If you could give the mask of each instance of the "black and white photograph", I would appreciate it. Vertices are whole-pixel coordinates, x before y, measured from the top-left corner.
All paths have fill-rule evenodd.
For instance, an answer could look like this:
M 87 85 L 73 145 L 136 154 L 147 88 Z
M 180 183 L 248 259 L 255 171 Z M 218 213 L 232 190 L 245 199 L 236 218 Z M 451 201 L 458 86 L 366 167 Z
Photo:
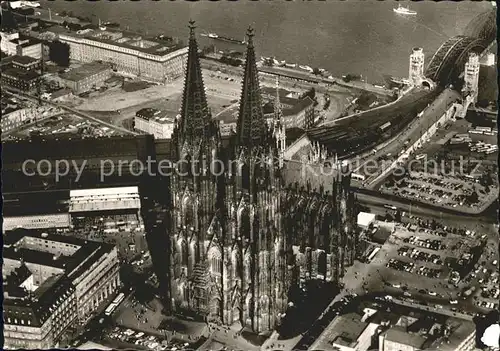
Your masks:
M 1 2 L 1 144 L 3 333 L 1 350 L 32 349 L 214 351 L 449 351 L 500 350 L 498 83 L 497 9 L 496 1 L 256 0 L 141 0 L 11 0 Z

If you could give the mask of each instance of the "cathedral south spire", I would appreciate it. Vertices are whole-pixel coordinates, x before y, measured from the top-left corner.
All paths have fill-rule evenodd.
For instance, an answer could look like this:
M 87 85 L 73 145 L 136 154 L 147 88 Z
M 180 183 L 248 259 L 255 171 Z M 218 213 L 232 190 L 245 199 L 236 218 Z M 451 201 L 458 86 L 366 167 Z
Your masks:
M 190 32 L 188 54 L 182 104 L 178 129 L 178 144 L 179 150 L 186 142 L 193 142 L 209 135 L 213 130 L 211 114 L 207 103 L 201 68 L 198 53 L 198 48 L 195 35 L 195 22 L 191 20 L 189 23 Z
M 279 79 L 277 76 L 276 81 L 276 95 L 274 103 L 274 110 L 273 131 L 273 135 L 275 139 L 276 143 L 276 147 L 278 151 L 278 163 L 280 168 L 284 167 L 283 166 L 284 158 L 284 154 L 286 147 L 286 130 L 282 120 L 283 115 L 282 112 L 279 94 Z
M 246 59 L 239 113 L 237 124 L 237 140 L 238 146 L 243 146 L 250 147 L 253 145 L 262 145 L 267 135 L 267 125 L 263 114 L 256 61 L 253 43 L 254 30 L 250 27 L 247 32 L 247 48 Z

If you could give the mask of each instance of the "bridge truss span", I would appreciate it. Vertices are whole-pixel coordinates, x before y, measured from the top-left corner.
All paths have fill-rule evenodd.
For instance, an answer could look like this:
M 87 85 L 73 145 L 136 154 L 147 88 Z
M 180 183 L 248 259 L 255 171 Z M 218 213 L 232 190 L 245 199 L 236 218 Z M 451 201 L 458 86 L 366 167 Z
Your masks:
M 458 77 L 467 59 L 470 52 L 475 52 L 479 54 L 485 50 L 488 46 L 488 44 L 485 40 L 464 36 L 456 36 L 445 41 L 432 57 L 425 72 L 425 76 L 437 83 L 443 85 Z

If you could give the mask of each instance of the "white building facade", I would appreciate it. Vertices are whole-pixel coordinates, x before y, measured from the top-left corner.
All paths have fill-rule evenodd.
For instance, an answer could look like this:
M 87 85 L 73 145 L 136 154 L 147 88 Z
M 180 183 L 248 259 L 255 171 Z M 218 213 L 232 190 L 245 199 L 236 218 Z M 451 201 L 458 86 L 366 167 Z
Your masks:
M 89 62 L 101 60 L 112 64 L 117 71 L 127 73 L 146 78 L 150 80 L 166 83 L 178 78 L 183 75 L 184 70 L 187 58 L 187 47 L 164 54 L 159 53 L 155 54 L 149 53 L 136 49 L 119 45 L 118 40 L 116 44 L 104 42 L 86 37 L 76 36 L 68 34 L 59 34 L 59 41 L 66 43 L 70 46 L 70 59 L 82 62 Z

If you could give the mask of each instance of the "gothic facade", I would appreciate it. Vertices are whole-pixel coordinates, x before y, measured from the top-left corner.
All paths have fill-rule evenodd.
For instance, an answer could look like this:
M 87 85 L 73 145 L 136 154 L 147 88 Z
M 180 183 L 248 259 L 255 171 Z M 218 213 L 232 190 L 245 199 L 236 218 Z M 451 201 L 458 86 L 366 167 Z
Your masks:
M 253 31 L 249 28 L 245 68 L 237 129 L 229 141 L 222 140 L 218 125 L 212 117 L 207 102 L 194 31 L 194 22 L 191 22 L 186 76 L 180 117 L 177 121 L 172 139 L 177 171 L 172 174 L 170 186 L 171 197 L 171 218 L 167 232 L 170 240 L 168 309 L 192 312 L 203 316 L 209 320 L 227 324 L 239 323 L 257 332 L 274 329 L 287 307 L 288 292 L 292 284 L 300 284 L 310 279 L 340 282 L 345 265 L 352 264 L 355 244 L 354 229 L 353 197 L 349 190 L 350 177 L 348 173 L 333 176 L 331 192 L 314 188 L 309 184 L 285 184 L 283 174 L 289 170 L 283 157 L 285 146 L 285 131 L 281 121 L 281 112 L 277 93 L 274 123 L 268 127 L 263 114 L 253 40 Z

